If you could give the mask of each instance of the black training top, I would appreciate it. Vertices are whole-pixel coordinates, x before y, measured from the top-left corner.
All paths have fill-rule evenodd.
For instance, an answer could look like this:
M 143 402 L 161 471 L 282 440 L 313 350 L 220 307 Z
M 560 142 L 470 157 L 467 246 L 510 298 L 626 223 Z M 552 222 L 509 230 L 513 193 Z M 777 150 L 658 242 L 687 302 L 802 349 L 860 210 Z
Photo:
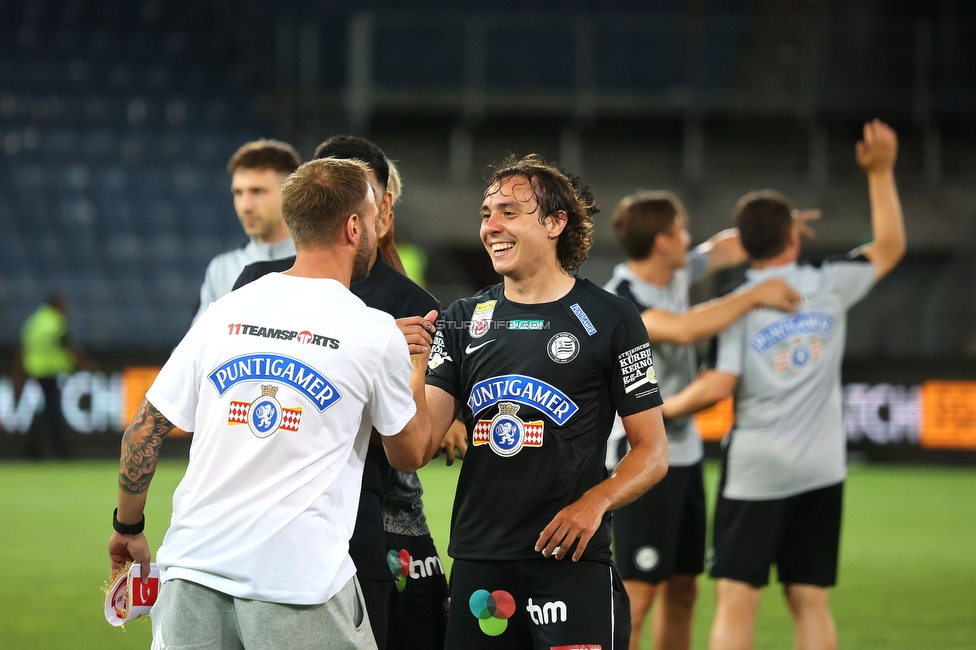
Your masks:
M 442 388 L 462 403 L 461 411 L 471 441 L 461 469 L 453 513 L 450 556 L 467 560 L 523 560 L 543 557 L 533 549 L 539 535 L 557 513 L 607 477 L 605 466 L 606 445 L 616 411 L 624 417 L 662 404 L 654 373 L 646 330 L 634 305 L 580 278 L 568 295 L 552 303 L 520 304 L 506 300 L 501 283 L 473 297 L 457 301 L 448 308 L 432 346 L 427 384 Z M 610 562 L 610 517 L 608 513 L 584 552 L 584 559 Z
M 356 526 L 350 541 L 350 555 L 354 561 L 360 579 L 377 580 L 391 580 L 395 578 L 387 562 L 383 518 L 384 485 L 391 479 L 390 474 L 396 471 L 388 462 L 382 447 L 370 444 L 364 467 L 363 484 Z M 366 279 L 351 283 L 350 290 L 368 306 L 388 313 L 395 318 L 426 315 L 431 309 L 440 310 L 440 304 L 434 297 L 414 282 L 391 267 L 378 250 L 377 258 Z M 255 262 L 244 268 L 234 285 L 235 290 L 269 273 L 286 271 L 294 265 L 295 256 L 277 260 Z

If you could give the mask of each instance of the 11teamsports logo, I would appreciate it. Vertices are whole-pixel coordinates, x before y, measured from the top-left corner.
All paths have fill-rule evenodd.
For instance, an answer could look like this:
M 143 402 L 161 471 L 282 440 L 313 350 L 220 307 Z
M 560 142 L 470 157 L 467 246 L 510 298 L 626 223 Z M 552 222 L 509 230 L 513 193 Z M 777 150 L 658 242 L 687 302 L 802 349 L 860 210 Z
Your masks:
M 272 385 L 261 385 L 262 394 L 250 403 L 235 400 L 231 401 L 228 414 L 228 425 L 247 424 L 254 435 L 259 438 L 267 438 L 280 429 L 288 431 L 297 432 L 301 421 L 302 407 L 288 408 L 282 407 L 276 398 L 279 387 Z
M 476 446 L 488 444 L 493 451 L 500 456 L 507 457 L 517 454 L 524 446 L 531 447 L 541 447 L 543 443 L 544 431 L 544 421 L 540 420 L 528 422 L 521 420 L 517 415 L 520 406 L 511 402 L 500 402 L 497 414 L 490 420 L 479 420 L 475 426 L 472 437 L 472 444 Z

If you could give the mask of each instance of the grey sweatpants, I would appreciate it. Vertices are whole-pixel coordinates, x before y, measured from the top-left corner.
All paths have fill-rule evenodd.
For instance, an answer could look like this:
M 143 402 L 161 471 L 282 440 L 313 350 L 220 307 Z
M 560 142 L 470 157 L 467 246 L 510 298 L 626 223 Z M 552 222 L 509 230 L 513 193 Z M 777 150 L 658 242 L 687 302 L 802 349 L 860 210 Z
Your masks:
M 152 650 L 377 650 L 357 580 L 354 576 L 337 594 L 322 605 L 291 605 L 236 598 L 185 580 L 171 580 L 162 584 L 156 604 L 151 611 L 153 637 Z

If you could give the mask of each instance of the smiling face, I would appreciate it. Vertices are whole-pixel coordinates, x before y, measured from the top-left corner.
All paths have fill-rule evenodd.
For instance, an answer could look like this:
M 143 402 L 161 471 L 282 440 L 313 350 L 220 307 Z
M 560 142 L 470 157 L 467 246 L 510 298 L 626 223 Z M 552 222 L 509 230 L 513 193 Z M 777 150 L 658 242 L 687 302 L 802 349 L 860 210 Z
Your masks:
M 481 239 L 491 258 L 495 271 L 504 277 L 518 280 L 532 275 L 541 269 L 551 266 L 559 267 L 556 252 L 556 242 L 566 223 L 566 218 L 547 217 L 540 223 L 539 207 L 531 182 L 523 176 L 511 176 L 493 184 L 487 189 L 481 211 Z

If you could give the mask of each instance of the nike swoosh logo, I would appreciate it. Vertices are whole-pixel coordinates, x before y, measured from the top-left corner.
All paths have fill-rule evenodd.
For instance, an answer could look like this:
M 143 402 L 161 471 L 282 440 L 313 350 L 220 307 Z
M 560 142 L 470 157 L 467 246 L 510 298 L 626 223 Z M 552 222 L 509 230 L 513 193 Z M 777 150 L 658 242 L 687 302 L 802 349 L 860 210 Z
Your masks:
M 465 354 L 470 354 L 487 345 L 494 342 L 496 340 L 493 339 L 476 346 L 472 347 L 470 343 L 468 345 L 465 349 Z

